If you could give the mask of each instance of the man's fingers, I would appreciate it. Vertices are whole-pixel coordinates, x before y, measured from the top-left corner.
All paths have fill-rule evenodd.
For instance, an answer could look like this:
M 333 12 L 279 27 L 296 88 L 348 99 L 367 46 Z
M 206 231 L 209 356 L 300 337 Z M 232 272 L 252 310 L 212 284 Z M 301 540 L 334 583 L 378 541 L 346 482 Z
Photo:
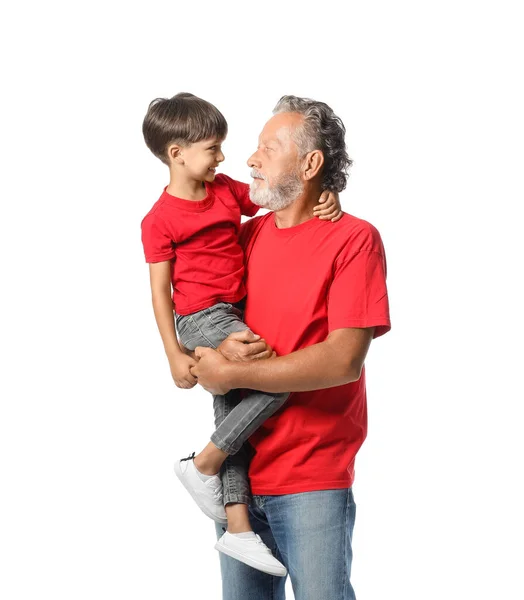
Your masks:
M 195 356 L 199 359 L 207 352 L 211 351 L 211 349 L 209 348 L 197 346 L 195 349 Z
M 260 336 L 256 334 L 249 330 L 245 330 L 240 332 L 235 332 L 229 335 L 227 339 L 232 340 L 244 342 L 253 342 L 259 340 Z
M 264 351 L 258 354 L 252 356 L 251 359 L 254 360 L 266 359 L 270 357 L 271 355 L 271 351 L 267 350 Z
M 262 342 L 256 342 L 249 345 L 245 350 L 245 355 L 251 357 L 252 357 L 263 352 L 267 349 L 267 346 L 265 342 L 261 341 Z

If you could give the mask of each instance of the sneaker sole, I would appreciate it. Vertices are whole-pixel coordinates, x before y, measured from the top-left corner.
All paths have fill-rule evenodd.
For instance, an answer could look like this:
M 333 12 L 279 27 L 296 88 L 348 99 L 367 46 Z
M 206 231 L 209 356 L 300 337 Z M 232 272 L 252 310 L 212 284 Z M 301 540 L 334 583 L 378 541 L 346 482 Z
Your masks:
M 287 569 L 284 567 L 281 568 L 268 566 L 243 555 L 217 542 L 214 547 L 215 549 L 256 569 L 271 575 L 281 577 L 285 577 L 287 574 Z
M 189 493 L 197 505 L 200 510 L 209 518 L 214 521 L 222 525 L 227 524 L 227 519 L 223 520 L 219 519 L 200 505 L 197 499 L 192 490 L 185 482 L 181 471 L 179 462 L 176 462 L 174 468 L 175 473 L 177 477 L 185 488 Z

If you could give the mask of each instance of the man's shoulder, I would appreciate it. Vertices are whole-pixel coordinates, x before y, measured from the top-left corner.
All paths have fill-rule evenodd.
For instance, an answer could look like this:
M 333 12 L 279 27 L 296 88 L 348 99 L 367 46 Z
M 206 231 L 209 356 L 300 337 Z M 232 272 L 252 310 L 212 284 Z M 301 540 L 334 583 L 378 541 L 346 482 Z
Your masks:
M 383 246 L 381 237 L 377 228 L 369 222 L 348 213 L 344 213 L 343 217 L 338 222 L 329 225 L 334 225 L 332 234 L 339 237 L 346 247 L 353 252 L 366 251 L 383 251 Z

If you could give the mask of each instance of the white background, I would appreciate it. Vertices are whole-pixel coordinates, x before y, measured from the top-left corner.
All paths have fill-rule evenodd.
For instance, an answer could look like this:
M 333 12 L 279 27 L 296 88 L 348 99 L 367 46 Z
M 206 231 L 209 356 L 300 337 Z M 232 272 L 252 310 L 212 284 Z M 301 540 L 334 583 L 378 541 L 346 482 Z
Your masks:
M 326 101 L 343 119 L 354 165 L 342 208 L 375 224 L 386 245 L 393 330 L 373 343 L 368 358 L 369 436 L 357 459 L 353 581 L 359 600 L 522 599 L 522 470 L 522 316 L 522 227 L 518 215 L 523 199 L 522 25 L 515 2 L 419 1 L 316 2 L 92 2 L 20 2 L 1 11 L 1 254 L 2 260 L 0 470 L 0 596 L 4 599 L 220 599 L 220 577 L 212 525 L 184 494 L 172 471 L 174 460 L 202 448 L 212 430 L 211 398 L 199 388 L 182 392 L 173 385 L 152 314 L 147 270 L 140 242 L 140 222 L 167 182 L 166 168 L 144 147 L 141 122 L 151 99 L 186 90 L 214 102 L 230 125 L 222 171 L 248 182 L 246 160 L 256 147 L 257 136 L 279 97 L 288 93 Z

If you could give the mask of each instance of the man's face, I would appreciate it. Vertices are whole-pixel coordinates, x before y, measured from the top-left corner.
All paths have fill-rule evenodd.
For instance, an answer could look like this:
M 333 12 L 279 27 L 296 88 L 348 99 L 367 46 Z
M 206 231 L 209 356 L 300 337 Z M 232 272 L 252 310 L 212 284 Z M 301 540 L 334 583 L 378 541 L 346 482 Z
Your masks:
M 294 128 L 301 125 L 303 121 L 303 116 L 296 113 L 282 113 L 274 116 L 268 121 L 261 132 L 257 151 L 249 158 L 248 165 L 252 168 L 251 175 L 253 179 L 250 189 L 250 196 L 253 203 L 271 210 L 281 210 L 291 204 L 299 197 L 303 190 L 303 183 L 301 179 L 299 169 L 300 163 L 297 145 L 291 137 Z

